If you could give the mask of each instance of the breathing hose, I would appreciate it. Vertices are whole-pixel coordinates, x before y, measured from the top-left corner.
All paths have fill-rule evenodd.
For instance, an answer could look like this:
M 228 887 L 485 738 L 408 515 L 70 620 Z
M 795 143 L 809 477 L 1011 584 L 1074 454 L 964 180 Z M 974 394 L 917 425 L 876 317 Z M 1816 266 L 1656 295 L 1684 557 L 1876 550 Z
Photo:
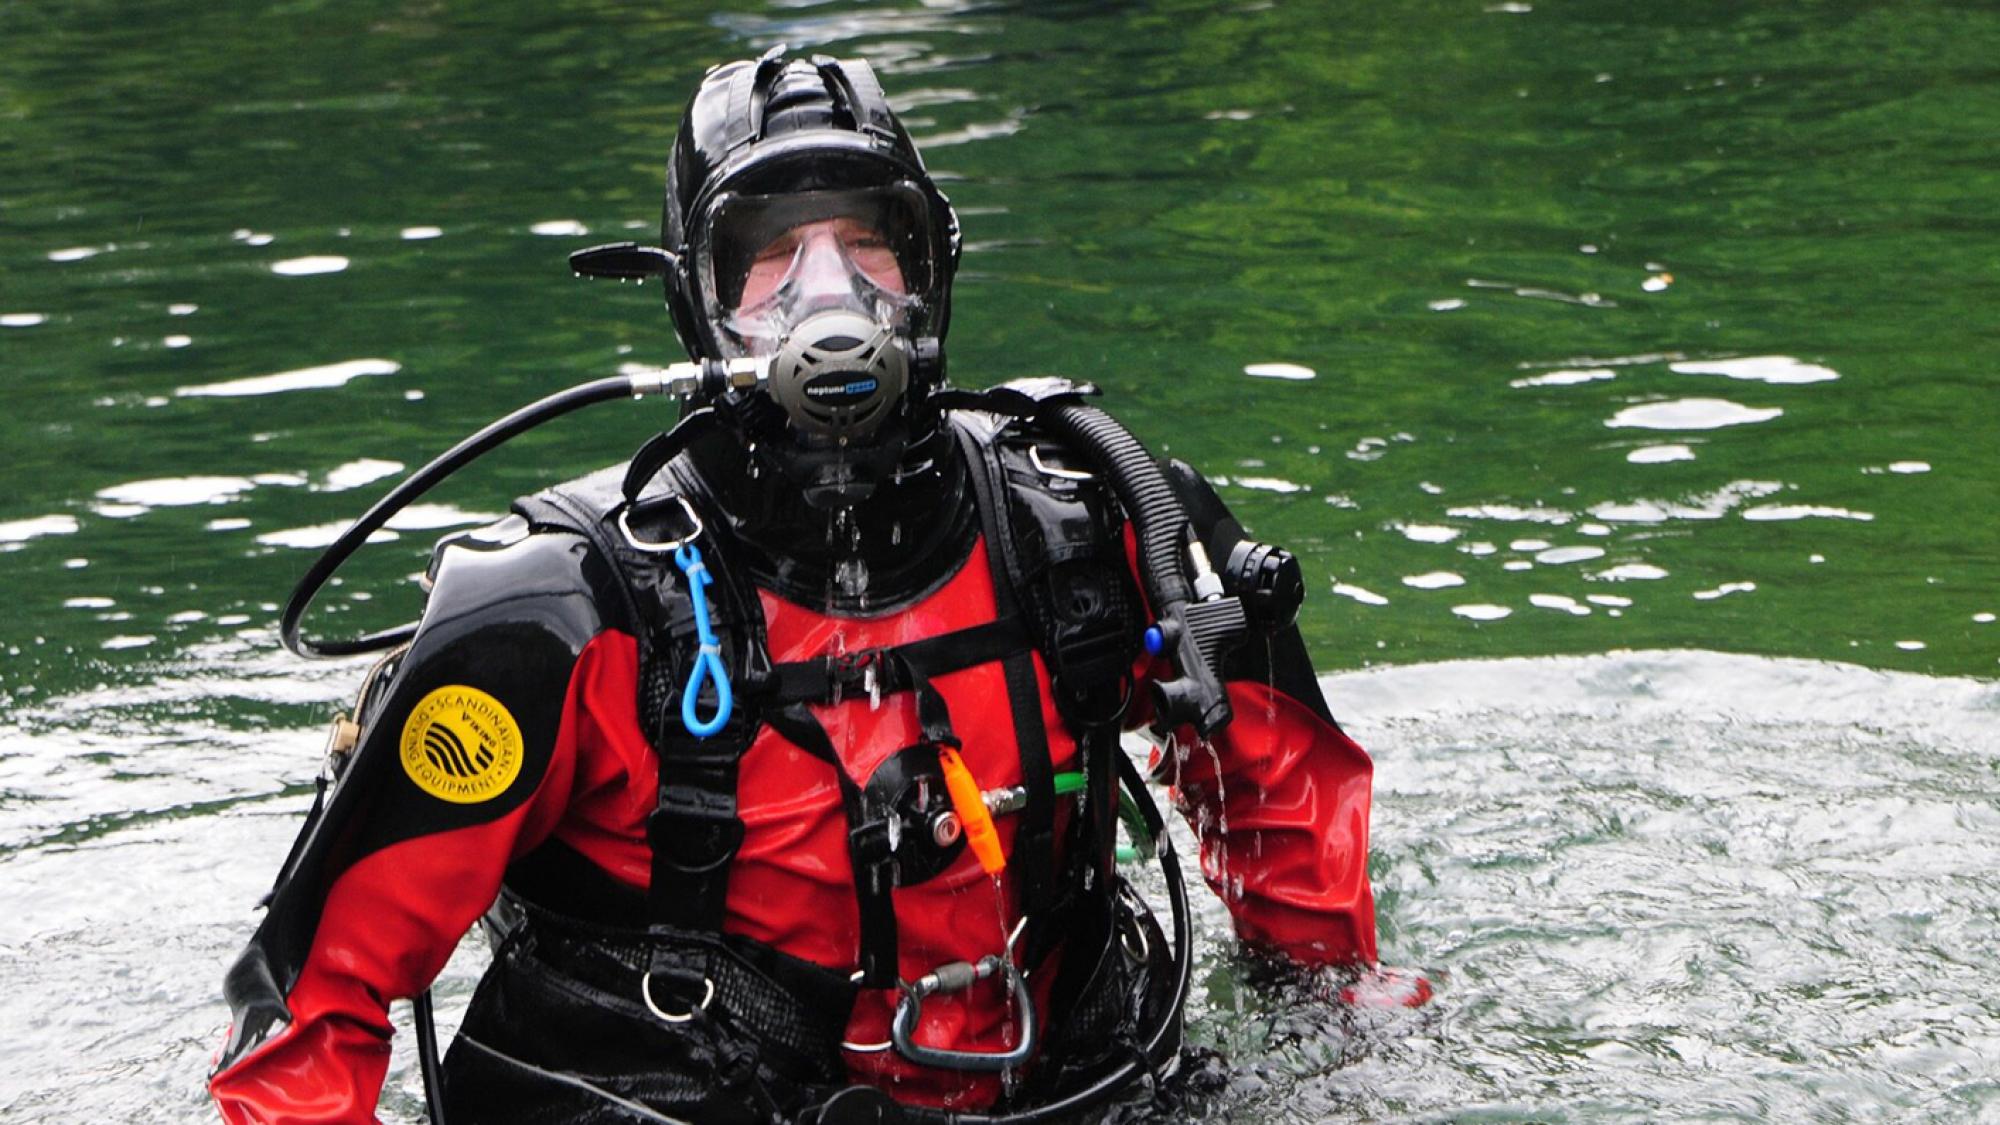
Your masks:
M 280 620 L 280 637 L 286 648 L 297 655 L 315 658 L 339 657 L 385 649 L 409 640 L 417 630 L 414 623 L 346 640 L 308 640 L 300 634 L 301 621 L 312 600 L 341 565 L 396 514 L 472 460 L 525 431 L 555 418 L 593 404 L 634 395 L 634 380 L 624 375 L 592 381 L 563 391 L 515 411 L 461 441 L 410 476 L 370 507 L 321 554 L 291 593 Z
M 1247 627 L 1247 615 L 1239 597 L 1223 595 L 1222 584 L 1208 565 L 1182 503 L 1161 468 L 1137 439 L 1105 411 L 1073 399 L 1057 399 L 1038 408 L 1033 417 L 1095 460 L 1131 519 L 1138 539 L 1140 569 L 1157 623 L 1148 633 L 1148 650 L 1171 655 L 1176 677 L 1151 684 L 1156 717 L 1167 726 L 1190 723 L 1202 738 L 1228 724 L 1233 716 L 1222 677 L 1222 655 L 1241 641 Z
M 667 394 L 684 400 L 697 394 L 713 394 L 725 388 L 753 385 L 764 376 L 764 364 L 753 360 L 683 362 L 637 375 L 607 377 L 568 388 L 512 412 L 467 437 L 405 479 L 373 505 L 326 548 L 294 588 L 280 618 L 280 641 L 295 655 L 312 658 L 332 658 L 388 649 L 415 636 L 415 622 L 346 640 L 308 640 L 301 635 L 301 620 L 314 598 L 338 569 L 396 514 L 465 465 L 520 434 L 563 415 L 604 401 Z
M 1190 601 L 1194 595 L 1181 566 L 1189 518 L 1168 480 L 1141 443 L 1104 410 L 1081 402 L 1058 402 L 1036 417 L 1054 432 L 1097 459 L 1135 527 L 1138 538 L 1142 574 L 1149 586 L 1148 595 L 1155 607 Z

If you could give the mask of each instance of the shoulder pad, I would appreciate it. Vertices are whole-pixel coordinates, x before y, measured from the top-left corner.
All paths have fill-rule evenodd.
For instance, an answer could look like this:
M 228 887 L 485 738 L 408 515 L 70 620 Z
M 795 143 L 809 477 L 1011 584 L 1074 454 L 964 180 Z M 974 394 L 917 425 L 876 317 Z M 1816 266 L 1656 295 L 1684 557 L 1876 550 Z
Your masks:
M 584 646 L 603 629 L 594 553 L 580 536 L 544 532 L 485 550 L 454 542 L 440 549 L 431 597 L 410 647 L 367 717 L 351 760 L 319 815 L 308 821 L 270 896 L 268 913 L 244 959 L 261 963 L 243 983 L 266 982 L 270 987 L 246 988 L 244 997 L 288 992 L 306 958 L 327 890 L 338 874 L 359 858 L 404 840 L 498 819 L 527 801 L 539 786 L 552 755 L 573 667 Z
M 986 390 L 948 390 L 940 392 L 933 400 L 940 409 L 984 411 L 1003 416 L 1019 418 L 1031 417 L 1053 403 L 1100 394 L 1094 384 L 1074 382 L 1063 377 L 1045 376 L 1013 380 Z
M 620 503 L 624 465 L 613 465 L 567 482 L 548 487 L 514 502 L 512 511 L 536 530 L 559 529 L 586 534 Z
M 1061 376 L 1036 376 L 1010 380 L 993 388 L 992 392 L 1019 395 L 1033 402 L 1039 404 L 1072 397 L 1095 397 L 1101 395 L 1100 389 L 1094 384 L 1086 382 L 1077 382 Z

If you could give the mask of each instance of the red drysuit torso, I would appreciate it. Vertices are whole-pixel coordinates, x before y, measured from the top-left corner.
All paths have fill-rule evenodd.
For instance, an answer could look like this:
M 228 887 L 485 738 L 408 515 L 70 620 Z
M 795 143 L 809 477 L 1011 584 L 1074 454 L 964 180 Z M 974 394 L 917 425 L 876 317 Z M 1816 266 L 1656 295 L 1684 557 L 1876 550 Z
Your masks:
M 387 1002 L 425 989 L 462 935 L 493 900 L 509 863 L 554 837 L 626 885 L 644 890 L 652 869 L 645 824 L 658 799 L 658 760 L 637 722 L 638 647 L 630 634 L 605 630 L 584 646 L 571 675 L 552 756 L 531 797 L 495 821 L 402 840 L 356 859 L 333 881 L 301 975 L 286 997 L 292 1023 L 215 1076 L 210 1086 L 225 1119 L 234 1122 L 370 1121 L 387 1062 Z M 1202 833 L 1203 873 L 1223 897 L 1242 936 L 1304 963 L 1371 962 L 1376 958 L 1373 910 L 1366 874 L 1370 765 L 1364 753 L 1306 705 L 1260 683 L 1232 683 L 1235 723 L 1169 773 Z M 840 790 L 829 766 L 764 728 L 741 761 L 737 792 L 745 835 L 730 872 L 724 929 L 843 973 L 856 965 L 859 925 Z M 831 618 L 760 592 L 774 662 L 906 643 L 993 620 L 991 574 L 981 544 L 944 586 L 907 608 L 879 618 Z M 972 961 L 1000 949 L 1016 919 L 1018 899 L 1006 876 L 989 877 L 968 853 L 937 877 L 896 891 L 901 976 L 910 980 L 948 960 Z M 985 789 L 1019 783 L 1019 760 L 1000 664 L 993 662 L 938 677 L 967 765 Z M 885 758 L 920 740 L 913 696 L 906 693 L 871 702 L 865 695 L 814 708 L 850 777 L 862 783 Z M 997 1092 L 996 1078 L 916 1067 L 891 1051 L 852 1051 L 846 1057 L 853 1080 L 892 1087 L 900 1100 L 961 1108 L 988 1105 Z M 918 1042 L 960 1050 L 997 1050 L 1009 1045 L 1008 1006 L 997 980 L 925 1004 Z M 848 1021 L 848 1042 L 871 1045 L 886 1039 L 895 993 L 863 990 Z M 1046 670 L 1036 658 L 1051 759 L 1058 771 L 1072 767 L 1077 751 L 1051 700 Z M 996 821 L 1003 843 L 1011 843 L 1014 817 Z

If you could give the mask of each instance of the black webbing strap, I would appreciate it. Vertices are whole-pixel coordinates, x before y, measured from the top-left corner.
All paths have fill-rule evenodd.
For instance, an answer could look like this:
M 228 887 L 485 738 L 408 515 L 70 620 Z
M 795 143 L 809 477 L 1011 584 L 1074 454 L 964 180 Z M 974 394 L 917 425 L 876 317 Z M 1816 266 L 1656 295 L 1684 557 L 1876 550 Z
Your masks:
M 658 801 L 646 824 L 652 860 L 647 912 L 655 923 L 693 932 L 720 932 L 725 917 L 730 871 L 744 836 L 737 795 L 739 763 L 758 731 L 755 716 L 742 708 L 719 733 L 704 740 L 678 729 L 677 699 L 684 686 L 671 681 L 680 663 L 663 657 L 661 647 L 691 653 L 697 643 L 691 606 L 673 612 L 666 598 L 668 591 L 687 587 L 663 552 L 644 551 L 622 541 L 623 533 L 603 535 L 611 541 L 620 576 L 642 606 L 640 719 L 659 762 Z M 714 625 L 733 678 L 744 684 L 766 666 L 761 605 L 728 577 L 735 573 L 719 533 L 701 536 L 711 574 L 718 575 L 710 601 Z M 627 499 L 666 468 L 654 443 L 636 461 L 653 461 L 645 476 L 630 472 L 623 486 Z M 678 480 L 664 498 L 702 496 L 694 481 Z M 672 711 L 671 719 L 645 713 L 647 706 Z
M 646 822 L 652 858 L 648 909 L 655 922 L 692 931 L 719 930 L 725 913 L 729 869 L 743 841 L 744 826 L 738 814 L 736 794 L 738 764 L 744 746 L 725 735 L 716 753 L 700 753 L 681 743 L 659 754 L 661 774 L 658 803 Z
M 1005 656 L 1001 661 L 1018 750 L 1025 799 L 1010 860 L 1017 882 L 1020 912 L 1032 918 L 1052 902 L 1055 848 L 1053 768 L 1041 709 L 1042 698 L 1030 649 Z M 997 616 L 1002 619 L 1019 618 L 1021 612 L 1008 559 L 1015 547 L 1006 512 L 998 464 L 967 428 L 955 426 L 977 502 L 990 568 Z
M 1017 616 L 1005 618 L 901 645 L 826 656 L 811 660 L 773 664 L 768 699 L 776 703 L 829 703 L 873 691 L 880 696 L 914 689 L 918 678 L 928 679 L 999 660 L 1028 650 L 1031 644 L 1025 624 Z
M 892 891 L 895 876 L 894 857 L 890 849 L 886 822 L 867 819 L 860 788 L 847 774 L 823 726 L 801 702 L 766 708 L 763 718 L 782 738 L 832 767 L 839 784 L 848 827 L 848 849 L 856 891 L 860 925 L 858 985 L 871 988 L 889 988 L 897 982 L 897 930 Z

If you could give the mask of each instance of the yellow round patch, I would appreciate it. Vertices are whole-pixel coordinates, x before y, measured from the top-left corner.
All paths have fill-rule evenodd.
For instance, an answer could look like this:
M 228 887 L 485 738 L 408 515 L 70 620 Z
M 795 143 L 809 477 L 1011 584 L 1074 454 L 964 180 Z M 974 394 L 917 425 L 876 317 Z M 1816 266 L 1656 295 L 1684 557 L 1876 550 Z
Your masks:
M 448 802 L 466 804 L 485 802 L 504 793 L 520 773 L 523 760 L 523 739 L 512 716 L 496 698 L 471 686 L 449 685 L 429 692 L 414 708 L 403 726 L 399 754 L 406 774 L 423 792 Z

